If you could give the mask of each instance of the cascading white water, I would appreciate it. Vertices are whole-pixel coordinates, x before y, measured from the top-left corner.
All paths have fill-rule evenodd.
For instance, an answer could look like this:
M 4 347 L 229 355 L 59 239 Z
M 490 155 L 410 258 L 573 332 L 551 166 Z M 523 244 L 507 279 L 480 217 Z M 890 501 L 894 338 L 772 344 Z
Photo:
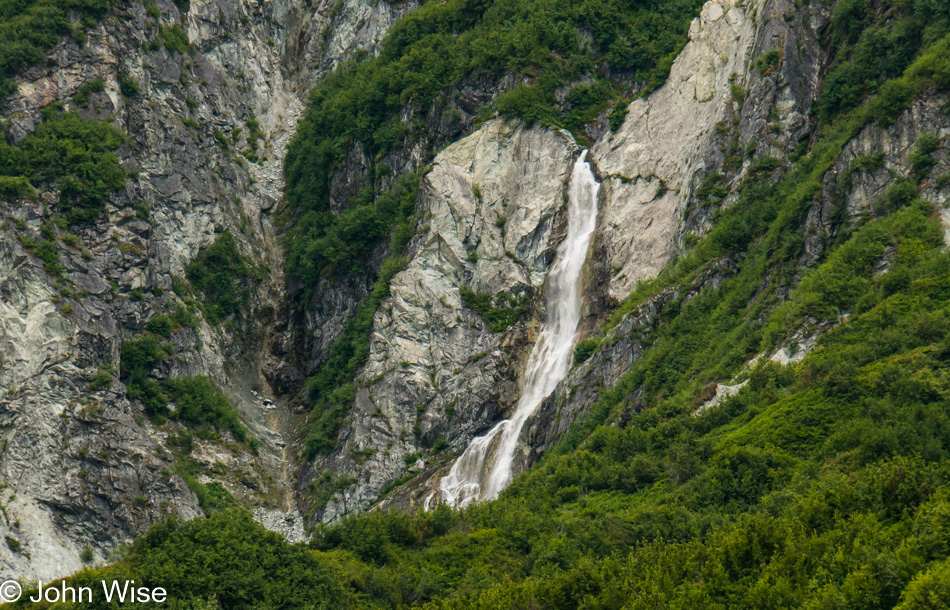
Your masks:
M 494 499 L 510 481 L 519 437 L 526 421 L 566 375 L 571 359 L 581 313 L 580 275 L 596 224 L 598 194 L 600 186 L 594 176 L 584 150 L 575 164 L 570 183 L 568 210 L 568 233 L 558 250 L 555 262 L 548 276 L 546 297 L 546 312 L 541 331 L 529 357 L 523 393 L 512 417 L 497 424 L 486 435 L 474 438 L 440 483 L 442 501 L 459 508 L 473 502 Z

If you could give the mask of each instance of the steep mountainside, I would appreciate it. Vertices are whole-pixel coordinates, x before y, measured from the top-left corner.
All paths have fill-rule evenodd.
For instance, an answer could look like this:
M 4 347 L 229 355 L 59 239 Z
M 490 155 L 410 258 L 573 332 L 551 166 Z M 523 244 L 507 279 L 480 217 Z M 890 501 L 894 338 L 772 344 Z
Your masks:
M 4 563 L 18 577 L 53 577 L 105 560 L 109 551 L 147 529 L 114 564 L 86 568 L 72 582 L 132 576 L 196 607 L 932 608 L 950 605 L 950 372 L 950 155 L 950 5 L 938 0 L 507 1 L 275 3 L 264 5 L 120 5 L 52 49 L 46 64 L 10 68 L 17 88 L 5 101 L 0 173 L 5 218 L 0 298 L 1 399 Z M 600 184 L 597 223 L 581 279 L 584 305 L 571 370 L 523 427 L 512 463 L 515 478 L 499 499 L 460 510 L 440 503 L 443 479 L 465 447 L 512 413 L 522 393 L 527 358 L 546 321 L 548 275 L 567 232 L 570 180 L 583 149 Z
M 121 3 L 84 34 L 65 39 L 50 50 L 43 64 L 17 72 L 3 107 L 5 142 L 0 150 L 3 202 L 0 343 L 0 372 L 3 449 L 0 459 L 4 514 L 0 529 L 16 545 L 0 549 L 6 569 L 20 576 L 50 578 L 103 558 L 159 518 L 173 513 L 189 519 L 230 500 L 293 515 L 295 458 L 286 404 L 268 377 L 283 366 L 284 256 L 271 214 L 283 193 L 282 161 L 308 86 L 349 54 L 375 49 L 386 28 L 413 4 L 346 2 Z

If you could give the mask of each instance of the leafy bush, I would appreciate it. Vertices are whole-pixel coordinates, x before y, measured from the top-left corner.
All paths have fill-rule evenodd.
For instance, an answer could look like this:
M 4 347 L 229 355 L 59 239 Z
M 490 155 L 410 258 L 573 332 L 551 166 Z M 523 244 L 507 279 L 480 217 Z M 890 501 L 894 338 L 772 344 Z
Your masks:
M 105 365 L 99 367 L 96 373 L 90 381 L 90 391 L 94 392 L 111 386 L 115 380 L 114 371 L 114 367 L 111 365 Z
M 600 341 L 595 338 L 590 338 L 579 342 L 575 348 L 573 358 L 573 364 L 576 366 L 585 362 L 600 348 Z
M 19 193 L 25 192 L 24 179 L 36 186 L 46 185 L 59 187 L 58 210 L 72 222 L 93 222 L 98 218 L 109 194 L 125 186 L 126 173 L 114 151 L 126 141 L 124 134 L 110 123 L 84 120 L 75 113 L 65 112 L 56 104 L 44 110 L 44 119 L 31 134 L 14 146 L 0 139 L 0 175 L 11 179 L 5 184 L 16 184 Z
M 492 331 L 498 333 L 506 331 L 510 326 L 520 321 L 527 309 L 531 296 L 525 292 L 515 295 L 502 292 L 493 296 L 486 293 L 475 292 L 463 287 L 460 290 L 463 304 L 477 312 L 488 324 Z
M 44 59 L 47 51 L 64 36 L 71 34 L 81 42 L 84 38 L 84 31 L 99 21 L 114 4 L 114 0 L 27 0 L 16 2 L 4 2 L 0 9 L 0 101 L 4 100 L 14 89 L 11 79 L 17 72 Z M 79 20 L 74 24 L 71 20 L 71 12 Z
M 163 393 L 159 383 L 154 379 L 150 377 L 150 373 L 166 358 L 171 354 L 171 346 L 161 344 L 155 336 L 145 336 L 140 338 L 123 342 L 121 349 L 120 379 L 126 384 L 128 398 L 141 401 L 150 415 L 165 415 L 167 411 L 167 396 Z
M 0 199 L 9 200 L 23 198 L 33 199 L 36 195 L 35 190 L 26 178 L 21 176 L 9 177 L 11 176 L 0 176 Z
M 171 314 L 161 314 L 153 316 L 147 321 L 145 326 L 146 330 L 155 335 L 166 338 L 170 336 L 172 332 L 177 331 L 183 328 L 198 328 L 198 317 L 186 306 L 178 304 Z
M 224 231 L 186 267 L 186 276 L 195 288 L 204 294 L 205 299 L 200 305 L 209 324 L 215 324 L 233 316 L 240 317 L 249 297 L 247 282 L 252 270 L 251 265 L 238 250 L 233 235 L 228 231 Z
M 100 93 L 104 91 L 105 86 L 104 82 L 101 78 L 97 78 L 82 84 L 73 95 L 73 100 L 81 107 L 86 108 L 89 104 L 89 96 L 94 93 Z
M 120 72 L 118 75 L 118 81 L 121 93 L 126 97 L 132 97 L 136 95 L 140 92 L 140 85 L 132 76 L 124 72 Z
M 756 68 L 759 72 L 762 75 L 779 65 L 781 58 L 781 54 L 779 50 L 774 48 L 768 50 L 757 58 L 755 62 Z
M 165 48 L 171 51 L 179 54 L 188 56 L 192 53 L 194 49 L 188 38 L 187 34 L 181 26 L 177 23 L 167 27 L 159 25 L 159 35 Z
M 192 426 L 198 426 L 205 423 L 213 425 L 222 430 L 229 430 L 239 442 L 249 443 L 253 447 L 257 447 L 257 440 L 250 437 L 234 408 L 224 395 L 214 387 L 208 376 L 196 376 L 178 377 L 166 380 L 162 384 L 165 393 L 176 405 L 174 418 Z
M 916 142 L 915 148 L 910 155 L 910 161 L 914 176 L 918 183 L 926 178 L 936 164 L 933 154 L 938 148 L 940 143 L 940 139 L 938 135 L 933 133 L 924 133 L 919 136 Z

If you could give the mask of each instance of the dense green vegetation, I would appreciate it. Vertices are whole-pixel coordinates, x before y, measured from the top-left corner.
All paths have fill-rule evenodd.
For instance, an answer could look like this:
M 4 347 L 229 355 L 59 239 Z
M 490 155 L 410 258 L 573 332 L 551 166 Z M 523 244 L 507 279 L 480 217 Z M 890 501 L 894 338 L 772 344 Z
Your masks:
M 2 190 L 18 196 L 30 195 L 32 187 L 57 186 L 59 191 L 58 211 L 72 222 L 93 222 L 98 218 L 109 194 L 125 186 L 126 174 L 115 152 L 127 139 L 122 131 L 108 122 L 84 120 L 76 113 L 62 111 L 62 104 L 54 104 L 43 110 L 43 119 L 34 132 L 14 146 L 0 138 L 0 177 L 5 178 Z
M 395 217 L 390 244 L 391 255 L 383 262 L 379 275 L 367 298 L 360 302 L 356 313 L 348 319 L 340 336 L 330 348 L 328 357 L 317 373 L 307 381 L 305 392 L 312 406 L 305 442 L 306 455 L 311 458 L 318 454 L 332 452 L 344 416 L 355 398 L 356 387 L 353 378 L 369 356 L 369 340 L 375 314 L 381 302 L 389 293 L 389 284 L 394 275 L 403 269 L 407 262 L 402 253 L 414 233 L 415 219 L 412 213 L 418 190 L 418 174 L 409 174 L 396 188 L 384 195 L 380 207 L 368 207 L 368 217 L 374 217 L 374 210 L 391 210 Z M 344 254 L 353 246 L 339 236 L 337 253 Z M 355 214 L 360 215 L 360 208 L 355 208 Z M 360 222 L 354 219 L 354 227 Z M 341 265 L 345 259 L 339 258 Z
M 232 317 L 239 317 L 249 298 L 248 281 L 252 274 L 252 266 L 238 250 L 233 235 L 227 230 L 218 236 L 212 244 L 202 250 L 198 255 L 186 268 L 186 276 L 194 288 L 201 292 L 204 298 L 198 302 L 207 321 L 212 325 Z
M 11 79 L 18 71 L 44 59 L 47 51 L 66 35 L 71 35 L 81 43 L 85 41 L 85 30 L 99 21 L 111 7 L 116 4 L 115 0 L 3 0 L 0 4 L 0 101 L 4 100 L 14 89 Z M 79 18 L 75 24 L 70 18 L 71 13 Z
M 318 238 L 315 233 L 310 240 L 306 240 L 306 247 L 288 251 L 296 258 L 290 259 L 299 278 L 307 288 L 300 302 L 300 308 L 305 307 L 320 277 L 333 277 L 339 274 L 354 275 L 365 272 L 367 260 L 377 245 L 390 237 L 395 227 L 403 234 L 413 229 L 405 225 L 411 220 L 418 193 L 419 173 L 411 173 L 401 178 L 394 188 L 377 197 L 371 186 L 364 187 L 357 198 L 337 216 L 327 212 L 324 216 Z M 398 242 L 408 241 L 405 236 Z
M 99 569 L 88 569 L 70 578 L 70 586 L 91 586 L 95 592 L 93 605 L 83 604 L 83 608 L 141 608 L 147 605 L 130 603 L 108 605 L 104 600 L 100 580 L 135 578 L 137 585 L 164 587 L 176 601 L 168 603 L 167 607 L 196 610 L 220 608 L 239 608 L 263 610 L 340 608 L 346 597 L 343 588 L 336 582 L 326 561 L 300 546 L 291 546 L 278 534 L 266 531 L 246 513 L 225 511 L 202 521 L 185 523 L 174 519 L 155 527 L 137 540 L 126 552 L 121 566 Z M 45 607 L 27 601 L 37 591 L 26 589 L 17 607 Z M 58 608 L 77 605 L 57 604 Z
M 900 76 L 921 50 L 942 38 L 950 28 L 950 4 L 939 0 L 884 0 L 873 3 L 869 0 L 841 0 L 835 7 L 831 35 L 835 46 L 839 49 L 818 102 L 819 111 L 823 120 L 828 121 L 840 112 L 850 110 L 860 105 L 869 94 L 875 93 L 886 80 Z
M 533 470 L 516 480 L 498 500 L 458 512 L 442 507 L 428 514 L 372 513 L 316 530 L 313 555 L 288 558 L 281 575 L 316 563 L 347 590 L 333 598 L 340 606 L 458 608 L 542 607 L 559 608 L 936 608 L 950 605 L 950 409 L 950 259 L 933 206 L 919 198 L 916 184 L 933 170 L 934 138 L 922 135 L 912 154 L 912 175 L 896 180 L 874 207 L 876 218 L 852 230 L 842 225 L 818 263 L 803 270 L 804 221 L 827 172 L 849 140 L 872 120 L 886 125 L 925 87 L 950 89 L 950 37 L 932 44 L 861 108 L 842 112 L 812 141 L 810 151 L 777 182 L 769 172 L 750 172 L 734 205 L 718 213 L 716 228 L 653 281 L 641 284 L 608 326 L 669 286 L 691 286 L 727 256 L 736 269 L 687 302 L 667 301 L 656 328 L 633 337 L 649 346 L 640 360 Z M 817 346 L 798 363 L 783 365 L 755 356 L 769 353 L 800 332 L 821 334 Z M 697 414 L 716 383 L 746 383 L 738 394 Z M 156 549 L 174 540 L 186 553 L 201 553 L 197 542 L 177 535 L 176 524 L 151 538 Z M 145 570 L 134 555 L 111 570 L 129 570 L 143 579 L 173 564 L 166 558 Z M 212 539 L 231 525 L 218 519 L 193 527 Z M 581 362 L 611 336 L 606 333 L 583 343 L 576 360 Z M 178 581 L 183 599 L 198 595 L 200 580 L 195 575 Z M 874 154 L 853 162 L 851 173 L 880 166 Z M 851 183 L 848 175 L 839 177 L 843 189 Z
M 817 608 L 938 608 L 950 602 L 944 579 L 950 563 L 950 357 L 950 260 L 931 206 L 913 198 L 881 220 L 868 223 L 832 252 L 764 323 L 749 315 L 762 305 L 739 300 L 747 285 L 744 275 L 763 275 L 753 261 L 727 282 L 668 315 L 652 351 L 598 407 L 608 415 L 629 409 L 630 388 L 644 386 L 643 407 L 622 426 L 603 426 L 569 440 L 509 488 L 500 500 L 458 513 L 443 507 L 429 514 L 368 514 L 316 532 L 313 554 L 274 539 L 239 513 L 226 513 L 200 523 L 163 525 L 138 542 L 116 567 L 83 573 L 80 578 L 127 577 L 168 586 L 181 601 L 211 595 L 229 607 L 255 608 L 273 601 L 276 589 L 262 589 L 255 570 L 221 591 L 217 575 L 243 563 L 233 545 L 261 545 L 276 558 L 269 566 L 286 587 L 285 576 L 318 569 L 318 582 L 338 605 L 459 607 L 642 608 L 694 606 L 708 608 L 812 607 Z M 799 326 L 805 315 L 822 325 L 846 309 L 852 315 L 823 336 L 818 347 L 800 363 L 783 366 L 766 361 L 746 370 L 742 362 Z M 743 356 L 726 368 L 748 382 L 741 393 L 699 416 L 693 415 L 704 384 L 731 359 L 721 357 L 697 368 L 694 349 L 715 338 L 744 338 L 720 349 Z M 874 267 L 885 251 L 892 251 L 890 271 L 877 275 Z M 695 344 L 685 338 L 700 333 Z
M 158 380 L 151 373 L 175 352 L 171 344 L 160 341 L 167 320 L 182 316 L 179 310 L 170 317 L 165 317 L 160 325 L 152 325 L 162 327 L 156 335 L 149 332 L 138 338 L 123 342 L 121 349 L 120 379 L 125 383 L 128 397 L 142 402 L 148 414 L 160 422 L 169 416 L 191 427 L 210 425 L 222 430 L 230 431 L 236 440 L 256 448 L 259 442 L 250 435 L 227 398 L 213 385 L 207 376 L 187 376 Z M 169 409 L 169 402 L 175 402 L 175 411 Z

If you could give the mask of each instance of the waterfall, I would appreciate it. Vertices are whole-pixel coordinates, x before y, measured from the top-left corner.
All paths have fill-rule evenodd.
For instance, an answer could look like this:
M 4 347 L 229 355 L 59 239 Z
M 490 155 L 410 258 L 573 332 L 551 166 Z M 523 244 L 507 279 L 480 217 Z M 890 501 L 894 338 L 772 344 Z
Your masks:
M 473 502 L 494 499 L 511 480 L 513 463 L 519 438 L 525 423 L 568 372 L 581 313 L 580 275 L 596 224 L 598 194 L 600 186 L 594 176 L 585 150 L 574 165 L 569 190 L 567 235 L 558 250 L 555 262 L 548 276 L 545 298 L 546 313 L 539 336 L 529 356 L 522 395 L 511 418 L 501 421 L 486 434 L 473 440 L 440 483 L 442 501 L 459 508 Z

